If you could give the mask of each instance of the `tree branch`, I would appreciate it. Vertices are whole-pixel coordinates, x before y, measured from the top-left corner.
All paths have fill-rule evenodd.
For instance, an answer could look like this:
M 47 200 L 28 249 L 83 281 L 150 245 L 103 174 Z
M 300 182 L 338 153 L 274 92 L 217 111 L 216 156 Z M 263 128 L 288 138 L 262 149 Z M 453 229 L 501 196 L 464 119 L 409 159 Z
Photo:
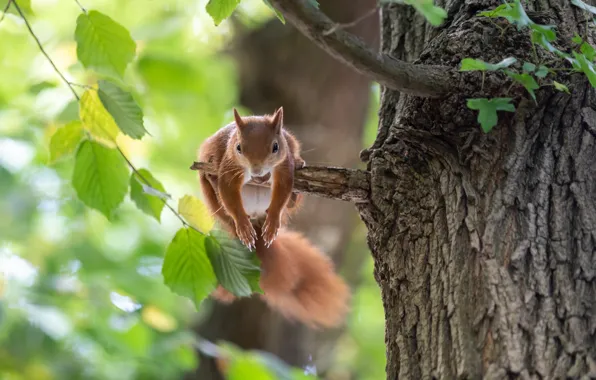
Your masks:
M 374 52 L 355 36 L 341 28 L 337 28 L 335 23 L 306 0 L 269 0 L 272 5 L 303 34 L 335 58 L 382 85 L 395 90 L 412 95 L 426 97 L 437 97 L 453 89 L 452 79 L 446 74 L 452 68 L 444 66 L 416 65 L 395 59 L 386 54 Z
M 341 168 L 314 166 L 308 166 L 294 171 L 294 189 L 298 192 L 331 199 L 346 201 L 357 203 L 367 202 L 369 198 L 370 188 L 370 176 L 368 172 L 360 170 Z M 195 170 L 210 174 L 217 174 L 215 166 L 209 163 L 201 162 L 194 162 L 190 168 L 191 170 Z M 269 187 L 269 185 L 250 182 L 248 183 L 259 186 Z

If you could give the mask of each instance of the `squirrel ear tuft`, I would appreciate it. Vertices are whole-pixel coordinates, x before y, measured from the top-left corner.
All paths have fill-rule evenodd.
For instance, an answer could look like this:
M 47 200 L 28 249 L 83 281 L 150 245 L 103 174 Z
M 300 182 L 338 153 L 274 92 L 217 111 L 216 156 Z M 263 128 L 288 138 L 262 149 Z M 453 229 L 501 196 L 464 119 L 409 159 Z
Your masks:
M 274 114 L 271 120 L 271 124 L 275 129 L 278 133 L 281 129 L 281 127 L 283 123 L 283 107 L 279 107 Z
M 233 110 L 235 122 L 238 128 L 242 128 L 244 125 L 244 123 L 235 107 Z

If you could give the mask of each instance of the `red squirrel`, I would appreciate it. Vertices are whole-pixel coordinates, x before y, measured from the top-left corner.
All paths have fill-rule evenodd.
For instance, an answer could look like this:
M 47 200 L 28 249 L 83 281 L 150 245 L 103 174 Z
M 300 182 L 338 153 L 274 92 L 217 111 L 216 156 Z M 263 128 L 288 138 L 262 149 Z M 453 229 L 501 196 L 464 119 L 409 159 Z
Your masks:
M 300 154 L 300 144 L 292 134 L 283 128 L 283 108 L 279 108 L 273 115 L 241 117 L 234 108 L 235 121 L 225 126 L 203 142 L 199 150 L 199 160 L 213 164 L 217 169 L 217 174 L 199 173 L 201 189 L 207 206 L 223 227 L 242 241 L 247 247 L 254 249 L 261 262 L 261 274 L 260 285 L 264 293 L 262 297 L 268 304 L 290 320 L 298 320 L 312 327 L 334 327 L 342 322 L 348 310 L 349 288 L 335 272 L 332 261 L 301 234 L 283 228 L 290 214 L 296 211 L 302 199 L 300 194 L 293 192 L 294 169 L 303 167 L 305 163 Z M 220 285 L 212 295 L 219 302 L 230 303 L 236 298 Z M 252 180 L 257 183 L 270 184 L 270 188 L 247 183 Z

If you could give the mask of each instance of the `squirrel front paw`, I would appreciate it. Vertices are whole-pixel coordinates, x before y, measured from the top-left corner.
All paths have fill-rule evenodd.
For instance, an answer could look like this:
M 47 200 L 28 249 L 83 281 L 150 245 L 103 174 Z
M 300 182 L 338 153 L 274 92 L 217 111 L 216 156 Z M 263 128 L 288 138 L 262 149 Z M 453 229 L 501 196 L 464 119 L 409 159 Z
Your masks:
M 295 169 L 300 169 L 305 167 L 306 165 L 305 161 L 304 160 L 300 158 L 301 159 L 295 159 L 294 164 Z
M 270 246 L 276 237 L 281 224 L 279 215 L 275 215 L 268 213 L 262 230 L 262 236 L 265 244 L 268 248 Z
M 251 250 L 251 251 L 255 249 L 255 243 L 257 236 L 256 232 L 250 220 L 247 216 L 246 218 L 239 220 L 235 221 L 236 227 L 236 232 L 239 239 L 243 244 Z

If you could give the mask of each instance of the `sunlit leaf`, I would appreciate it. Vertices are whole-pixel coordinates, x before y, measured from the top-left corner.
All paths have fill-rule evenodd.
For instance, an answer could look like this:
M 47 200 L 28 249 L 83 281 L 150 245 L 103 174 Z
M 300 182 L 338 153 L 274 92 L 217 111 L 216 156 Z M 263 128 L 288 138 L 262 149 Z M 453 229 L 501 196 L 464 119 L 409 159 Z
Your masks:
M 240 0 L 209 0 L 206 9 L 208 13 L 212 18 L 216 26 L 220 24 L 224 20 L 231 16 L 234 11 L 240 2 Z
M 228 368 L 227 379 L 230 380 L 244 380 L 248 379 L 255 380 L 276 380 L 273 374 L 263 363 L 248 355 L 233 358 Z
M 205 236 L 191 228 L 181 228 L 177 233 L 168 247 L 166 252 L 162 269 L 165 284 L 175 293 L 190 298 L 197 308 L 204 299 L 214 290 L 217 283 L 213 269 L 206 252 L 205 243 Z
M 92 141 L 87 140 L 81 143 L 77 152 L 72 181 L 74 187 L 80 200 L 86 205 L 101 212 L 110 220 L 112 213 L 120 204 L 123 201 L 128 189 L 128 169 L 124 160 L 119 152 Z
M 230 237 L 225 231 L 217 230 L 211 231 L 211 236 L 207 237 L 205 243 L 208 255 L 220 284 L 226 289 L 235 295 L 241 297 L 246 297 L 255 292 L 262 292 L 259 286 L 259 279 L 260 271 L 259 262 L 255 254 L 251 252 L 241 243 L 237 239 Z
M 285 24 L 285 19 L 282 13 L 273 7 L 269 1 L 270 0 L 263 0 L 263 1 L 275 14 L 278 19 L 284 24 Z
M 151 305 L 147 305 L 142 308 L 141 313 L 141 317 L 143 321 L 148 325 L 157 330 L 161 332 L 169 332 L 173 331 L 178 327 L 176 319 L 171 316 L 155 306 Z
M 152 174 L 147 169 L 139 169 L 138 173 L 133 172 L 130 178 L 130 196 L 138 208 L 149 215 L 160 221 L 161 213 L 164 207 L 164 202 L 159 198 L 153 195 L 148 194 L 144 189 L 144 186 L 151 186 L 149 187 L 161 193 L 165 193 L 165 190 L 162 184 L 154 178 Z
M 75 152 L 84 135 L 82 125 L 80 121 L 73 121 L 57 129 L 52 136 L 49 144 L 50 162 L 54 163 L 63 158 Z
M 535 94 L 534 90 L 538 89 L 540 87 L 537 83 L 535 79 L 528 73 L 518 74 L 510 71 L 506 71 L 506 74 L 512 78 L 515 81 L 523 85 L 526 89 L 532 98 L 532 99 L 536 100 Z
M 556 90 L 564 92 L 568 94 L 570 93 L 570 92 L 567 86 L 563 84 L 556 81 L 553 81 L 553 84 Z
M 131 328 L 124 332 L 118 334 L 121 338 L 122 342 L 130 349 L 133 355 L 143 356 L 147 353 L 151 346 L 151 332 L 142 322 L 136 322 Z
M 497 123 L 498 118 L 497 111 L 515 112 L 515 106 L 511 102 L 512 98 L 495 98 L 489 99 L 485 98 L 467 99 L 467 108 L 480 111 L 477 119 L 485 133 L 488 133 Z
M 107 145 L 111 146 L 120 132 L 116 124 L 111 116 L 104 107 L 99 98 L 97 91 L 91 89 L 84 91 L 79 104 L 79 110 L 80 116 L 84 129 L 91 133 L 94 137 L 99 139 Z
M 491 64 L 478 59 L 464 58 L 461 62 L 460 71 L 495 71 L 501 69 L 506 68 L 513 64 L 517 61 L 514 57 L 508 57 L 499 62 L 495 64 Z
M 178 211 L 190 225 L 207 234 L 214 226 L 214 219 L 206 205 L 202 201 L 195 197 L 190 195 L 186 195 L 180 199 L 178 205 Z
M 589 5 L 580 0 L 571 0 L 571 3 L 576 6 L 580 8 L 593 14 L 596 14 L 596 7 Z
M 86 68 L 90 68 L 100 73 L 111 77 L 122 78 L 127 66 L 133 59 L 135 55 L 136 45 L 127 29 L 113 20 L 108 16 L 94 10 L 92 10 L 86 13 L 82 13 L 78 16 L 76 24 L 75 37 L 77 44 L 77 56 L 79 60 Z
M 143 113 L 141 109 L 133 98 L 131 94 L 125 91 L 116 85 L 108 81 L 101 80 L 97 83 L 99 84 L 98 95 L 106 110 L 110 113 L 117 125 L 124 134 L 136 139 L 141 139 L 146 132 L 143 123 Z

